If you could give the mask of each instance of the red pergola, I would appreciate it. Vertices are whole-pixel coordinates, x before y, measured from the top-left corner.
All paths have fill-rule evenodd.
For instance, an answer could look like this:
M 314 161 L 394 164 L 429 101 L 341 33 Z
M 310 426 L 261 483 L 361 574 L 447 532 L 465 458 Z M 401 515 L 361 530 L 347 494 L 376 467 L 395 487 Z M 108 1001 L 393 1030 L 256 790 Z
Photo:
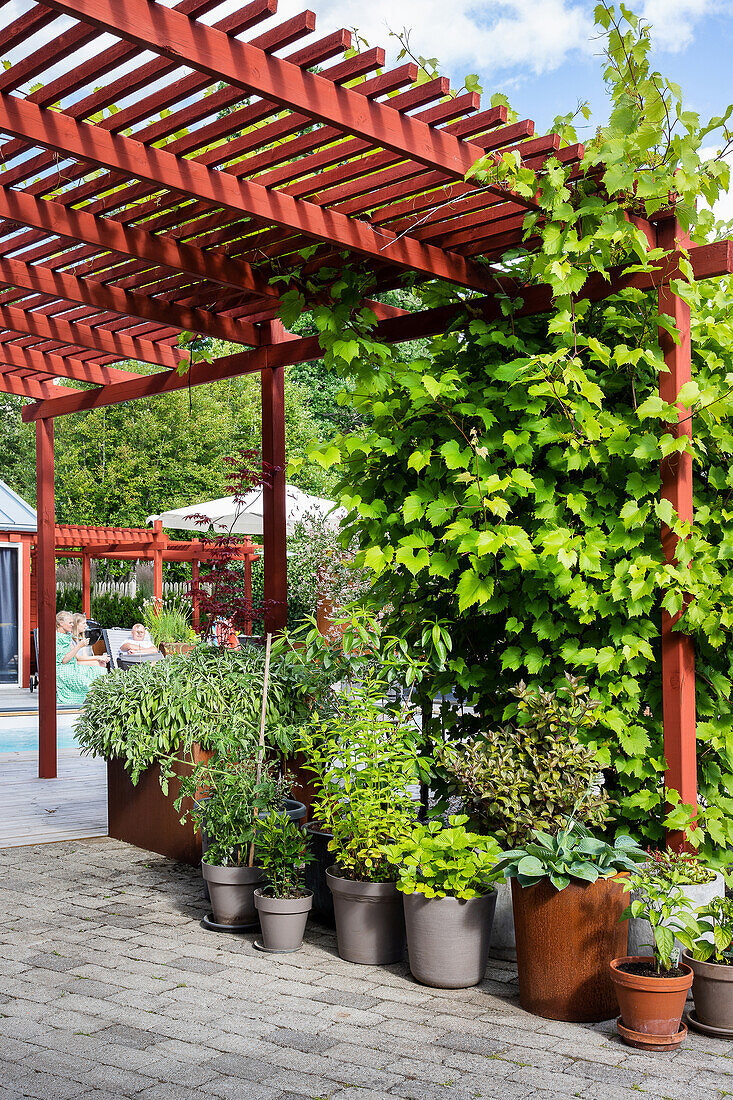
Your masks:
M 274 25 L 277 0 L 252 0 L 212 26 L 204 21 L 221 0 L 181 0 L 171 8 L 150 0 L 26 0 L 23 14 L 0 29 L 0 56 L 12 62 L 0 74 L 0 156 L 0 284 L 0 390 L 34 399 L 22 415 L 37 424 L 39 623 L 41 640 L 40 775 L 55 776 L 53 420 L 58 416 L 253 372 L 262 375 L 262 457 L 277 472 L 264 491 L 264 564 L 268 630 L 283 626 L 286 602 L 284 366 L 320 357 L 317 338 L 295 339 L 279 322 L 279 276 L 289 276 L 302 290 L 315 273 L 353 259 L 372 273 L 377 294 L 400 284 L 406 271 L 424 280 L 439 278 L 478 293 L 471 306 L 489 320 L 502 316 L 496 293 L 516 290 L 475 258 L 499 258 L 510 246 L 522 244 L 523 217 L 535 204 L 500 185 L 478 190 L 464 182 L 468 169 L 485 154 L 518 147 L 525 165 L 539 169 L 549 155 L 577 166 L 583 147 L 560 148 L 559 136 L 535 137 L 531 120 L 509 124 L 503 106 L 482 110 L 474 92 L 451 97 L 444 77 L 419 84 L 414 64 L 387 69 L 381 48 L 352 54 L 347 30 L 317 38 L 311 11 Z M 694 656 L 691 640 L 663 621 L 664 727 L 668 785 L 696 804 Z M 675 317 L 683 337 L 680 346 L 660 332 L 668 372 L 662 374 L 661 397 L 672 402 L 691 371 L 689 309 L 669 288 L 679 271 L 675 256 L 651 275 L 592 276 L 579 296 L 598 300 L 628 285 L 658 289 L 662 311 Z M 412 314 L 370 302 L 378 316 L 377 339 L 397 342 L 440 333 L 463 309 L 455 305 Z M 182 329 L 235 342 L 243 350 L 180 374 L 177 339 Z M 684 454 L 665 461 L 662 491 L 683 519 L 692 519 L 691 459 Z M 733 243 L 691 248 L 692 267 L 698 279 L 733 273 Z M 653 245 L 673 249 L 688 246 L 672 214 L 643 224 Z M 520 315 L 548 312 L 553 306 L 548 287 L 523 288 Z M 150 365 L 145 373 L 114 365 L 128 360 Z M 675 538 L 663 529 L 666 554 L 675 557 Z M 686 408 L 673 432 L 690 432 Z
M 56 524 L 54 532 L 54 558 L 80 558 L 82 566 L 82 611 L 87 617 L 91 616 L 91 561 L 97 559 L 129 561 L 150 560 L 153 564 L 153 599 L 163 599 L 163 562 L 190 562 L 192 571 L 193 628 L 199 628 L 199 567 L 201 562 L 217 562 L 222 555 L 212 542 L 199 539 L 180 541 L 170 539 L 163 530 L 161 521 L 156 521 L 153 529 Z M 39 622 L 37 533 L 0 530 L 0 543 L 17 543 L 21 545 L 22 603 L 20 610 L 22 638 L 22 686 L 29 687 L 31 674 L 32 632 Z M 228 558 L 244 562 L 244 597 L 251 603 L 251 563 L 259 557 L 259 549 L 247 538 L 227 548 Z M 251 622 L 246 629 L 251 632 Z

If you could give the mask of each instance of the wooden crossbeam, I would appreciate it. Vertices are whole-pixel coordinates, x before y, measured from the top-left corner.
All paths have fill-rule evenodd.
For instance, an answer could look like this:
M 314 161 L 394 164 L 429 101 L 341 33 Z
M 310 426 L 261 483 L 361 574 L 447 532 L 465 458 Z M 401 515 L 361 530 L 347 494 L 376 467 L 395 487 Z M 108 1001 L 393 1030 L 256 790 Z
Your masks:
M 490 280 L 478 266 L 458 255 L 445 252 L 433 246 L 420 244 L 405 236 L 399 238 L 387 229 L 376 231 L 364 223 L 218 171 L 208 169 L 195 162 L 76 120 L 61 112 L 42 109 L 17 97 L 0 94 L 0 130 L 27 139 L 40 146 L 121 172 L 131 178 L 147 180 L 176 193 L 192 196 L 223 208 L 238 217 L 251 216 L 267 223 L 279 225 L 389 264 L 482 291 L 490 290 Z M 371 105 L 370 101 L 357 97 L 363 111 Z M 404 119 L 398 112 L 387 111 L 397 119 Z
M 247 263 L 229 258 L 226 254 L 214 251 L 205 252 L 189 244 L 182 243 L 163 235 L 155 235 L 109 218 L 99 218 L 82 210 L 77 210 L 52 200 L 40 200 L 29 194 L 0 185 L 0 217 L 45 231 L 63 238 L 86 243 L 101 249 L 176 270 L 192 276 L 241 291 L 250 291 L 266 297 L 278 298 L 279 292 L 273 287 Z
M 146 295 L 132 292 L 92 279 L 79 279 L 72 275 L 59 272 L 41 264 L 28 265 L 19 260 L 0 257 L 0 282 L 57 298 L 125 316 L 153 322 L 173 328 L 205 334 L 236 343 L 256 345 L 259 341 L 259 333 L 253 326 L 224 317 L 216 316 L 200 309 L 193 309 Z
M 39 383 L 30 377 L 17 375 L 12 373 L 13 368 L 0 365 L 0 392 L 17 396 L 32 398 L 36 400 L 54 400 L 57 393 L 61 392 L 60 388 L 50 383 Z M 77 388 L 67 388 L 64 392 L 71 395 L 81 395 L 84 391 Z
M 0 327 L 16 332 L 77 347 L 87 348 L 105 355 L 114 356 L 115 361 L 134 360 L 173 369 L 185 358 L 185 353 L 181 350 L 140 337 L 132 337 L 105 329 L 97 328 L 45 314 L 37 310 L 30 311 L 11 306 L 0 304 Z
M 128 371 L 51 352 L 39 352 L 30 347 L 5 342 L 0 345 L 0 362 L 14 369 L 25 369 L 40 375 L 64 378 L 100 385 L 112 384 L 144 376 L 137 372 Z
M 117 0 L 43 0 L 48 6 L 177 62 L 237 87 L 257 92 L 285 108 L 301 111 L 310 118 L 330 124 L 342 131 L 365 139 L 377 147 L 389 149 L 407 158 L 441 170 L 451 178 L 463 180 L 467 172 L 483 154 L 481 147 L 457 139 L 377 103 L 368 102 L 319 75 L 300 69 L 245 42 L 240 42 L 181 13 L 148 0 L 125 0 L 124 6 Z
M 28 422 L 87 409 L 101 407 L 265 370 L 269 367 L 289 365 L 320 358 L 322 353 L 317 336 L 294 339 L 215 360 L 212 364 L 196 363 L 185 376 L 172 371 L 134 379 L 73 395 L 44 400 L 23 409 L 22 418 Z M 388 343 L 399 343 L 435 335 L 446 331 L 455 320 L 467 311 L 488 320 L 501 319 L 503 295 L 493 294 L 412 314 L 388 315 L 375 326 L 373 338 Z M 680 258 L 676 253 L 649 273 L 628 274 L 619 269 L 611 272 L 611 282 L 599 274 L 590 275 L 577 299 L 601 300 L 628 287 L 657 290 L 660 285 L 680 276 Z M 695 277 L 701 279 L 733 274 L 733 239 L 691 249 L 690 257 Z M 546 285 L 519 288 L 512 279 L 498 280 L 504 291 L 521 298 L 522 304 L 516 311 L 517 316 L 531 316 L 551 311 L 553 303 L 552 288 Z

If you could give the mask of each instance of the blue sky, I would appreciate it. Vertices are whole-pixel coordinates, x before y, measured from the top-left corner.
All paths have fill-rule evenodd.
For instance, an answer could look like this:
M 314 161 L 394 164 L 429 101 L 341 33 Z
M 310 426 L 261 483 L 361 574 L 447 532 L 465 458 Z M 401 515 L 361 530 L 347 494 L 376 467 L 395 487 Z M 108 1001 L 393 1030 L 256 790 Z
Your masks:
M 606 119 L 607 109 L 601 74 L 601 43 L 594 41 L 593 12 L 596 0 L 368 0 L 314 0 L 320 32 L 339 26 L 357 27 L 370 43 L 390 46 L 388 31 L 410 27 L 413 52 L 440 59 L 441 70 L 459 85 L 467 72 L 478 72 L 487 99 L 493 91 L 504 91 L 521 116 L 535 120 L 538 132 L 547 130 L 555 116 L 575 109 L 579 100 L 587 99 L 594 113 L 586 134 Z M 687 105 L 706 119 L 733 102 L 733 0 L 627 0 L 628 6 L 651 22 L 655 67 L 682 86 Z M 299 0 L 280 0 L 278 19 L 302 9 Z M 720 215 L 733 219 L 733 193 L 719 206 Z

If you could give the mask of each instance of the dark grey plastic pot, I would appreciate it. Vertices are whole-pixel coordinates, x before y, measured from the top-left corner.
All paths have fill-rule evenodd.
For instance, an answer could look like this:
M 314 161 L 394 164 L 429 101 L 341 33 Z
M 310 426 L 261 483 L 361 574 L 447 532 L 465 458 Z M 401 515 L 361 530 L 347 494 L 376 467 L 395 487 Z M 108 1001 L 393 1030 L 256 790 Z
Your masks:
M 360 882 L 340 876 L 337 866 L 326 869 L 326 879 L 333 896 L 338 948 L 339 954 L 344 960 L 367 965 L 383 965 L 400 961 L 404 953 L 405 937 L 404 913 L 402 899 L 393 882 L 383 883 Z
M 202 861 L 202 874 L 208 886 L 214 920 L 217 924 L 243 927 L 257 924 L 258 918 L 254 902 L 254 892 L 256 888 L 264 885 L 267 880 L 261 867 L 235 866 L 214 866 Z
M 254 903 L 259 915 L 260 925 L 262 932 L 262 945 L 266 951 L 277 953 L 291 953 L 300 949 L 309 913 L 312 907 L 313 895 L 309 890 L 305 897 L 294 899 L 284 899 L 269 897 L 263 894 L 261 887 L 254 890 Z
M 696 960 L 685 951 L 681 959 L 692 968 L 694 974 L 692 992 L 697 1020 L 702 1024 L 720 1031 L 728 1031 L 728 1037 L 733 1039 L 733 967 L 715 963 Z
M 428 898 L 419 893 L 403 894 L 410 970 L 420 983 L 439 988 L 465 988 L 476 985 L 483 980 L 487 964 L 497 892 L 493 890 L 490 894 L 467 900 L 452 898 Z
M 313 892 L 313 906 L 311 914 L 312 918 L 333 928 L 335 923 L 333 897 L 326 880 L 326 871 L 333 863 L 333 854 L 327 847 L 334 834 L 323 830 L 317 823 L 310 822 L 305 827 L 309 851 L 315 858 L 306 865 L 304 878 L 306 887 Z

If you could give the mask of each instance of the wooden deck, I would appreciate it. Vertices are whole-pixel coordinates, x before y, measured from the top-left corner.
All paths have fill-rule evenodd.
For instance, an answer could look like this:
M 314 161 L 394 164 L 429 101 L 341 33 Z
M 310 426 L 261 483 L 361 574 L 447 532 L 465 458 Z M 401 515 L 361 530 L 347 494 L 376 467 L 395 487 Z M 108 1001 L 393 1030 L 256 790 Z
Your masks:
M 105 762 L 80 756 L 76 749 L 65 749 L 58 753 L 58 779 L 41 781 L 37 777 L 37 752 L 16 752 L 0 754 L 0 848 L 102 836 L 107 836 L 107 783 Z

